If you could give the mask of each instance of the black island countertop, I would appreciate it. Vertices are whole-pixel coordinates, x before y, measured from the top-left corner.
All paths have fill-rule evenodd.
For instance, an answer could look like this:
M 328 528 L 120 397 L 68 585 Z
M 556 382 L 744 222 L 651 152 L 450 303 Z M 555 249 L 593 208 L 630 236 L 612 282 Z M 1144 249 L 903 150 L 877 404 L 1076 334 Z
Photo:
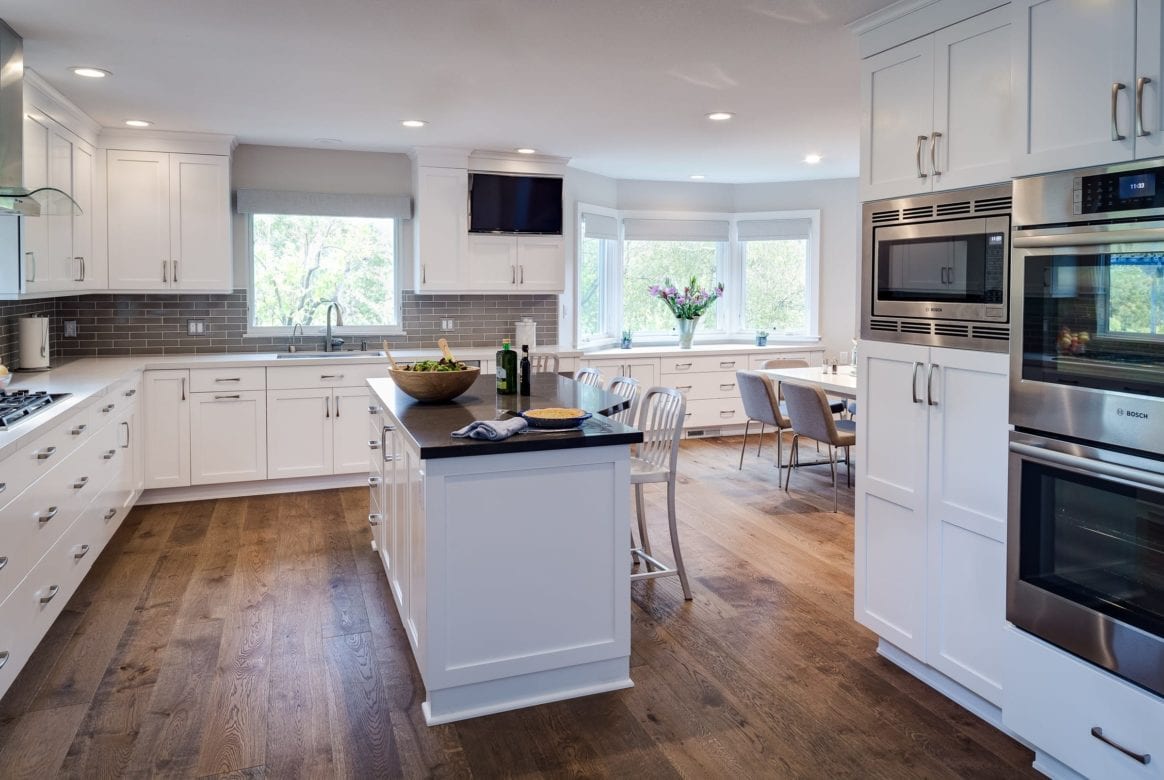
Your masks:
M 419 402 L 399 390 L 389 377 L 368 380 L 369 386 L 403 428 L 403 432 L 418 450 L 421 459 L 430 459 L 630 444 L 641 442 L 643 437 L 640 431 L 617 422 L 605 416 L 625 409 L 629 402 L 624 398 L 555 374 L 536 374 L 531 378 L 531 396 L 496 394 L 494 374 L 482 374 L 465 393 L 449 402 L 427 403 Z M 595 414 L 578 428 L 559 431 L 541 431 L 522 433 L 497 442 L 452 437 L 450 433 L 475 421 L 506 419 L 525 410 L 548 407 L 580 408 Z

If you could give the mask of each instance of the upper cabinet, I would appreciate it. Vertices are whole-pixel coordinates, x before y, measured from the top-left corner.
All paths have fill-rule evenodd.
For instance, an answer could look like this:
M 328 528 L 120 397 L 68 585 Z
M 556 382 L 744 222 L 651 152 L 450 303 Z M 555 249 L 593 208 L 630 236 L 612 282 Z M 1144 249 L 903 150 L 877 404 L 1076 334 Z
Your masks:
M 469 286 L 475 291 L 509 293 L 561 293 L 564 289 L 564 268 L 563 239 L 559 236 L 521 236 L 482 234 L 469 236 L 468 271 Z
M 467 216 L 468 182 L 467 168 L 427 166 L 417 164 L 414 170 L 414 196 L 416 205 L 413 220 L 414 256 L 414 289 L 418 292 L 441 292 L 461 290 L 466 288 L 465 268 L 468 252 L 468 235 Z
M 1009 143 L 1011 132 L 1011 19 L 1008 7 L 999 7 L 942 28 L 866 58 L 862 66 L 861 200 L 865 201 L 1004 181 L 1010 178 Z M 916 25 L 917 21 L 902 19 L 899 24 Z
M 144 151 L 109 148 L 105 156 L 109 290 L 196 291 L 228 291 L 232 289 L 232 263 L 229 157 L 224 154 L 186 153 L 155 149 Z
M 1161 4 L 1160 0 L 1018 0 L 1013 4 L 1015 21 L 1014 54 L 1019 71 L 1016 81 L 1016 118 L 1013 147 L 1015 176 L 1128 161 L 1162 153 L 1161 65 Z

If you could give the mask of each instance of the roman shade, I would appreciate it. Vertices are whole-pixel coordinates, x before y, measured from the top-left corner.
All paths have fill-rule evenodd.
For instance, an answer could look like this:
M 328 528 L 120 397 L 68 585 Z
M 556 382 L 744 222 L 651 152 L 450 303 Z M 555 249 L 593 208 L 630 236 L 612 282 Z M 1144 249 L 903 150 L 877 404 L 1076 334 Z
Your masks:
M 797 239 L 809 239 L 813 220 L 806 218 L 795 218 L 793 219 L 772 219 L 738 220 L 737 225 L 738 241 L 766 240 Z
M 635 218 L 623 220 L 625 240 L 654 240 L 727 242 L 729 238 L 729 222 L 725 220 L 642 219 Z
M 583 212 L 582 217 L 585 238 L 590 238 L 612 240 L 618 240 L 618 220 L 611 216 Z
M 391 195 L 320 193 L 250 189 L 239 189 L 236 193 L 236 211 L 240 214 L 267 214 L 408 219 L 412 216 L 411 198 L 407 195 Z

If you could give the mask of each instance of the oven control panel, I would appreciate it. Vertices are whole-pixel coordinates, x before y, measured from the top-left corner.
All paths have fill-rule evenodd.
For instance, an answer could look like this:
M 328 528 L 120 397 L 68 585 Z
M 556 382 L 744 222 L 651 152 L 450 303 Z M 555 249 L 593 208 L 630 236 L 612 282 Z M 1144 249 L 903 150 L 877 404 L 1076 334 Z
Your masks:
M 1002 233 L 989 233 L 986 237 L 983 267 L 983 298 L 986 305 L 986 316 L 992 319 L 1005 319 L 1005 289 L 1007 269 L 1006 258 L 1006 236 Z
M 1164 168 L 1145 168 L 1143 169 L 1074 177 L 1073 212 L 1078 215 L 1085 214 L 1116 213 L 1146 209 L 1164 207 Z

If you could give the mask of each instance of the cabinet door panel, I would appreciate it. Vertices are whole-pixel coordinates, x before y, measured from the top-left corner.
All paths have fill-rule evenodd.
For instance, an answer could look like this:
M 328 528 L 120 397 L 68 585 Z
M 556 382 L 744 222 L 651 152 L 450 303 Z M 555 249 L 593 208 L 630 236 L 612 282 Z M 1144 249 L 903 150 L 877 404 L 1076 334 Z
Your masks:
M 638 361 L 626 364 L 625 370 L 628 370 L 630 376 L 639 381 L 640 385 L 640 394 L 644 393 L 649 388 L 658 384 L 658 361 L 647 360 L 643 361 Z M 728 373 L 724 375 L 731 378 L 724 381 L 735 382 L 734 374 Z
M 1137 14 L 1136 79 L 1149 79 L 1142 87 L 1143 105 L 1141 127 L 1136 130 L 1148 134 L 1135 137 L 1136 158 L 1141 159 L 1159 156 L 1164 152 L 1164 91 L 1164 55 L 1161 50 L 1164 40 L 1164 4 L 1159 0 L 1137 0 Z M 1128 88 L 1137 89 L 1135 83 Z
M 191 484 L 211 484 L 266 479 L 266 396 L 264 391 L 239 391 L 218 393 L 199 393 L 191 395 Z
M 108 272 L 110 289 L 138 289 L 167 290 L 170 285 L 170 240 L 169 161 L 167 153 L 111 151 L 107 153 Z
M 938 172 L 934 174 L 934 189 L 952 189 L 1009 180 L 1010 176 L 1009 143 L 1012 131 L 1011 9 L 1002 7 L 938 31 L 934 36 L 935 66 L 934 113 L 933 131 L 943 134 L 936 141 Z
M 98 267 L 96 258 L 93 251 L 94 191 L 95 158 L 93 150 L 80 142 L 73 145 L 73 197 L 81 210 L 81 214 L 73 216 L 73 253 L 75 266 L 74 287 L 82 289 L 100 289 L 106 286 L 103 269 Z
M 517 279 L 517 239 L 512 236 L 500 236 L 483 235 L 468 237 L 468 282 L 462 286 L 472 290 L 489 291 L 514 291 Z
M 229 159 L 223 156 L 188 154 L 171 154 L 169 161 L 169 181 L 171 284 L 177 290 L 230 290 L 232 278 L 232 255 L 230 239 L 230 208 Z
M 363 472 L 367 468 L 368 462 L 369 440 L 367 419 L 368 391 L 366 387 L 352 387 L 333 390 L 332 426 L 333 444 L 333 473 L 340 474 Z
M 1135 0 L 1109 0 L 1100 3 L 1087 0 L 1018 0 L 1012 4 L 1016 29 L 1014 38 L 1016 67 L 1014 175 L 1023 175 L 1126 161 L 1133 157 L 1135 131 L 1132 126 L 1135 66 Z M 1118 95 L 1116 118 L 1123 140 L 1112 140 L 1111 100 L 1113 82 L 1127 87 Z
M 302 389 L 292 390 L 267 391 L 267 472 L 269 478 L 301 477 L 331 474 L 333 438 L 332 425 L 332 393 L 330 389 Z M 367 464 L 366 457 L 362 461 L 363 467 Z
M 466 169 L 421 167 L 417 171 L 417 190 L 414 194 L 417 206 L 413 227 L 416 270 L 414 284 L 418 291 L 434 291 L 464 289 L 466 284 L 463 274 L 467 250 L 467 222 L 468 176 Z
M 917 152 L 918 135 L 927 136 L 923 152 L 932 129 L 933 113 L 933 37 L 928 36 L 866 59 L 862 66 L 861 200 L 870 200 L 929 191 L 932 186 L 930 178 L 920 176 Z M 928 159 L 922 156 L 920 172 L 928 173 Z
M 51 289 L 51 259 L 49 249 L 49 221 L 48 216 L 22 218 L 23 264 L 24 287 L 27 292 L 39 292 Z M 50 120 L 41 112 L 32 107 L 26 105 L 23 135 L 23 169 L 24 185 L 31 190 L 48 185 L 49 127 Z
M 559 237 L 520 237 L 516 238 L 518 274 L 518 290 L 522 292 L 563 292 L 565 285 L 565 275 L 563 245 L 563 239 Z
M 73 287 L 77 275 L 74 270 L 72 237 L 73 229 L 73 219 L 68 209 L 60 208 L 58 213 L 51 213 L 47 216 L 48 224 L 48 260 L 49 286 L 56 291 Z M 54 123 L 48 136 L 48 185 L 71 195 L 73 188 L 72 174 L 73 144 Z
M 187 487 L 190 483 L 190 409 L 188 387 L 188 372 L 184 370 L 145 371 L 144 388 L 145 488 Z

